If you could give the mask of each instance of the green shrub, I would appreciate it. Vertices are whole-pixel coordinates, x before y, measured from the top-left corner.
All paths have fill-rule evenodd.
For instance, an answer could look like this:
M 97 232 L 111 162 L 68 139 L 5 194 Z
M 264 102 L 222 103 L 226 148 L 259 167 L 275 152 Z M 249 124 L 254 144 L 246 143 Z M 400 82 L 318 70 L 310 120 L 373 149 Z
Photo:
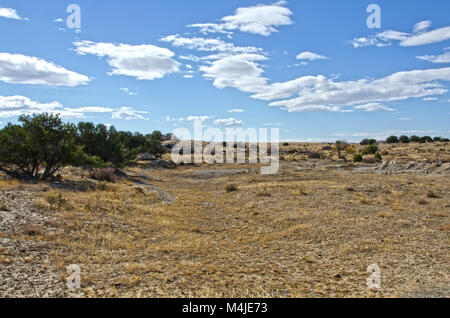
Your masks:
M 366 139 L 362 140 L 360 144 L 365 146 L 366 145 L 372 145 L 377 143 L 376 139 Z
M 10 123 L 0 131 L 0 170 L 16 178 L 25 178 L 43 180 L 48 180 L 57 172 L 65 166 L 81 166 L 86 162 L 87 156 L 83 153 L 82 148 L 76 144 L 76 139 L 77 133 L 76 128 L 73 124 L 63 123 L 59 116 L 46 114 L 36 114 L 32 116 L 20 116 L 19 121 L 23 125 L 13 125 Z
M 363 160 L 363 156 L 360 154 L 355 154 L 353 158 L 353 160 L 355 163 L 360 162 L 364 161 Z
M 410 143 L 410 138 L 407 136 L 404 135 L 399 137 L 399 141 L 402 143 Z
M 370 146 L 366 146 L 362 151 L 362 154 L 365 155 L 372 155 L 377 153 L 379 149 L 377 145 L 368 145 Z
M 394 144 L 399 143 L 399 140 L 397 136 L 391 136 L 386 139 L 386 143 L 390 144 Z
M 380 153 L 378 152 L 377 151 L 374 157 L 377 161 L 382 161 L 382 157 Z

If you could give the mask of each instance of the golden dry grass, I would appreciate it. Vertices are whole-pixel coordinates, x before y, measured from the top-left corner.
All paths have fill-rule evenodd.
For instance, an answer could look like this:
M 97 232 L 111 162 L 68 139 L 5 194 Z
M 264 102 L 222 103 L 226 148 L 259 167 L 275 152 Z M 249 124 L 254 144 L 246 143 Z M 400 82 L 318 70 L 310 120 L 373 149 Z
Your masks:
M 50 211 L 56 219 L 57 233 L 15 233 L 12 237 L 19 239 L 33 239 L 56 246 L 51 253 L 54 270 L 60 271 L 63 282 L 67 264 L 79 264 L 83 270 L 82 291 L 89 297 L 356 297 L 401 296 L 438 289 L 448 297 L 450 262 L 448 250 L 449 240 L 450 181 L 447 175 L 382 175 L 371 173 L 354 173 L 350 170 L 335 171 L 320 167 L 299 171 L 298 164 L 286 161 L 278 174 L 270 176 L 260 175 L 258 170 L 240 173 L 208 175 L 207 171 L 255 168 L 251 165 L 225 165 L 182 167 L 175 170 L 146 170 L 134 168 L 129 172 L 140 173 L 139 180 L 149 182 L 152 187 L 129 180 L 111 184 L 103 184 L 91 190 L 53 190 L 40 193 L 35 202 L 35 208 Z M 375 263 L 382 268 L 382 287 L 379 291 L 368 290 L 366 283 L 368 266 Z M 0 262 L 10 262 L 10 257 L 2 256 Z M 229 191 L 228 185 L 234 185 L 238 191 Z M 173 197 L 173 201 L 166 199 L 164 193 Z M 389 152 L 404 151 L 399 147 Z M 317 149 L 323 145 L 311 145 Z

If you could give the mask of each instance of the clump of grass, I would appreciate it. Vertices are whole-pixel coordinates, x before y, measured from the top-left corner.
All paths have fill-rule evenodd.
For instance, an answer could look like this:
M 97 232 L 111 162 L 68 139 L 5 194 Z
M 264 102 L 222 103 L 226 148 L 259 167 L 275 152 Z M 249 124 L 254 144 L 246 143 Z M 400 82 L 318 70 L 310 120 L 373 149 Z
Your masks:
M 23 227 L 23 232 L 25 235 L 32 236 L 36 236 L 41 235 L 43 231 L 41 226 L 37 225 L 27 225 Z
M 100 169 L 96 169 L 91 172 L 90 175 L 91 178 L 98 181 L 103 181 L 110 182 L 112 183 L 116 181 L 115 174 L 115 170 L 112 168 L 102 168 Z
M 380 212 L 378 215 L 379 217 L 384 218 L 389 218 L 393 217 L 393 214 L 388 212 Z
M 353 187 L 349 186 L 344 189 L 348 192 L 355 192 L 356 191 Z
M 6 212 L 10 211 L 6 204 L 2 201 L 0 201 L 0 211 L 6 211 Z
M 260 197 L 271 197 L 271 193 L 265 188 L 262 189 L 261 189 L 257 192 L 257 196 Z
M 50 193 L 45 196 L 45 201 L 49 204 L 51 209 L 56 208 L 54 207 L 60 208 L 66 205 L 67 203 L 67 201 L 63 196 L 61 192 L 56 192 L 58 193 Z
M 232 183 L 227 183 L 229 184 L 226 184 L 224 188 L 227 193 L 238 191 L 238 187 L 237 185 Z
M 291 190 L 291 194 L 296 195 L 306 196 L 307 194 L 302 186 L 297 185 Z
M 418 204 L 423 205 L 429 204 L 428 203 L 426 200 L 422 199 L 421 198 L 418 202 Z
M 430 198 L 441 198 L 431 190 L 430 189 L 427 193 L 427 197 Z

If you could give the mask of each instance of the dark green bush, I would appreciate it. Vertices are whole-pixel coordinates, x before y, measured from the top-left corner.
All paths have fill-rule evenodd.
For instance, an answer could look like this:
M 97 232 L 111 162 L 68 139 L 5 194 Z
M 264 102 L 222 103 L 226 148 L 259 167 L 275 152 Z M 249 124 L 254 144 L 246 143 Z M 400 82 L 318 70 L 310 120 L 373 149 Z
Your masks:
M 397 136 L 391 136 L 386 139 L 386 143 L 390 144 L 394 144 L 399 143 L 399 140 Z
M 378 152 L 377 151 L 374 157 L 377 161 L 382 161 L 382 157 L 380 153 Z
M 368 145 L 370 146 L 366 146 L 362 151 L 362 154 L 365 155 L 372 155 L 378 152 L 379 149 L 377 145 Z
M 76 128 L 73 124 L 63 123 L 58 115 L 42 114 L 30 116 L 19 116 L 19 122 L 23 125 L 13 125 L 10 123 L 0 131 L 0 170 L 16 178 L 22 178 L 46 180 L 50 178 L 64 166 L 81 166 L 88 162 L 88 158 L 83 152 L 82 148 L 76 144 L 76 139 L 77 133 Z
M 363 156 L 360 154 L 355 154 L 353 158 L 353 160 L 355 163 L 360 162 L 364 161 L 363 160 Z
M 404 135 L 399 137 L 399 141 L 402 143 L 408 143 L 410 142 L 410 138 L 407 136 Z

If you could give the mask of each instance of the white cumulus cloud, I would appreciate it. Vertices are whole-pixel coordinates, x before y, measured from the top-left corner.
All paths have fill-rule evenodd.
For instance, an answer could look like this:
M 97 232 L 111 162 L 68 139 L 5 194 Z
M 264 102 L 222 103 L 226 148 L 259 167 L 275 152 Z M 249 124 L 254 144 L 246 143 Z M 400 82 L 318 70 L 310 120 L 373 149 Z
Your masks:
M 30 20 L 27 18 L 23 18 L 18 15 L 16 10 L 11 8 L 6 8 L 0 7 L 0 17 L 11 19 L 20 20 Z
M 178 72 L 181 64 L 173 59 L 174 53 L 170 50 L 152 45 L 136 45 L 103 43 L 97 43 L 89 41 L 74 42 L 76 52 L 81 55 L 90 54 L 107 58 L 107 63 L 112 67 L 112 71 L 107 75 L 122 75 L 134 77 L 140 80 L 150 80 L 159 79 L 171 73 Z
M 70 87 L 87 84 L 90 80 L 87 76 L 74 72 L 39 58 L 18 54 L 0 53 L 0 80 L 8 83 L 19 84 L 34 84 L 54 86 L 68 86 Z
M 203 72 L 205 78 L 213 80 L 213 85 L 218 88 L 222 89 L 228 87 L 236 88 L 244 92 L 257 93 L 263 91 L 267 83 L 267 78 L 262 77 L 263 71 L 260 65 L 256 61 L 268 59 L 262 55 L 250 54 L 241 54 L 239 55 L 228 56 L 217 60 L 213 62 L 208 66 L 201 66 L 199 70 Z
M 293 14 L 291 10 L 283 6 L 286 2 L 280 1 L 271 5 L 261 5 L 246 7 L 242 7 L 237 9 L 234 15 L 226 16 L 221 19 L 221 23 L 200 23 L 189 25 L 191 27 L 200 28 L 200 31 L 205 34 L 210 33 L 217 33 L 232 34 L 232 32 L 237 30 L 244 32 L 266 36 L 278 31 L 276 27 L 294 24 L 291 18 Z
M 278 106 L 290 112 L 317 111 L 343 111 L 364 110 L 368 111 L 381 110 L 392 110 L 382 108 L 386 107 L 372 103 L 377 103 L 404 100 L 411 98 L 419 98 L 446 93 L 448 90 L 442 86 L 442 81 L 450 81 L 450 68 L 443 68 L 439 69 L 415 70 L 395 73 L 380 79 L 363 79 L 352 81 L 343 81 L 339 82 L 332 78 L 327 78 L 323 75 L 313 76 L 306 76 L 290 81 L 270 84 L 260 93 L 254 94 L 252 98 L 271 101 L 270 106 Z M 348 106 L 353 107 L 348 110 Z
M 313 61 L 321 59 L 327 59 L 327 57 L 322 55 L 311 52 L 305 51 L 307 52 L 303 52 L 297 55 L 296 58 L 298 60 L 304 60 Z

